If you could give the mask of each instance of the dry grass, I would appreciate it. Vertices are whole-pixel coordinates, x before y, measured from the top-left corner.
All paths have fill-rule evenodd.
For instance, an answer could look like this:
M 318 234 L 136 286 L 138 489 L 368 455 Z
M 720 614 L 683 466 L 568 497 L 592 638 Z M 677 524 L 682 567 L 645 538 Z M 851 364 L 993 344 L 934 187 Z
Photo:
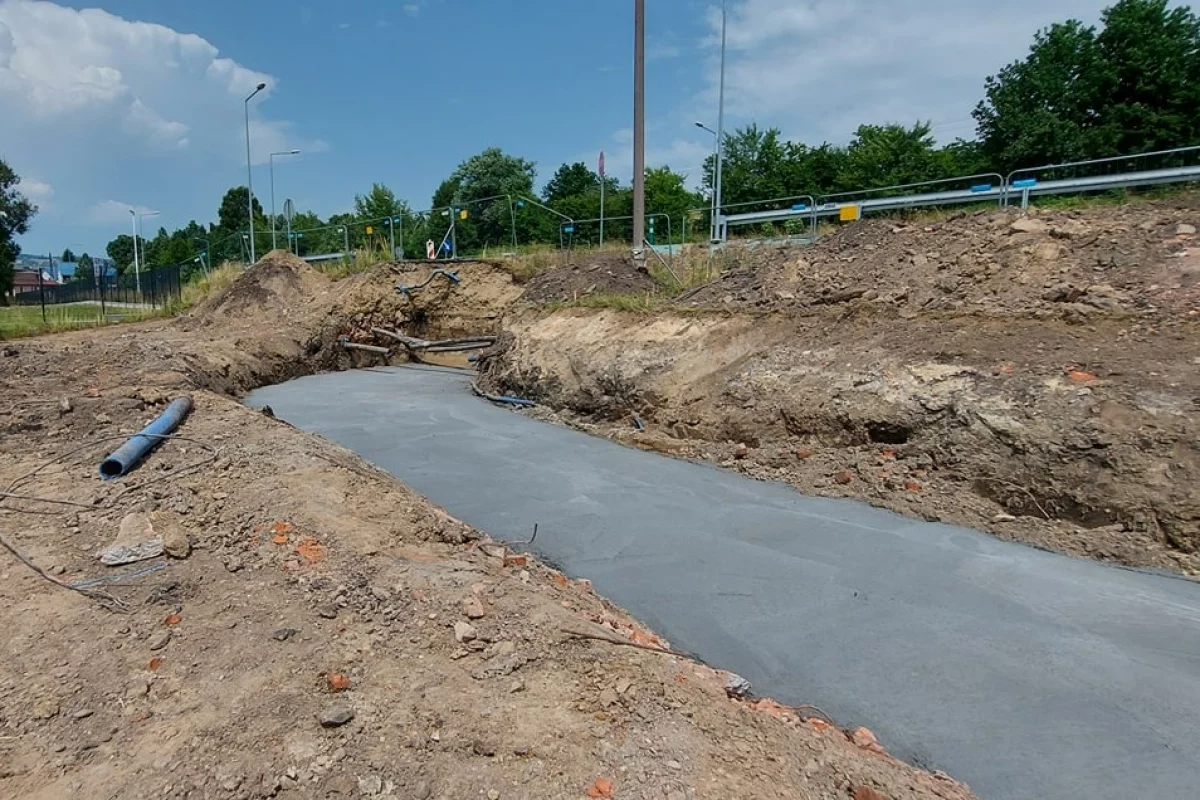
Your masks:
M 76 330 L 127 321 L 139 321 L 154 315 L 147 312 L 137 312 L 127 313 L 117 309 L 107 317 L 103 315 L 99 304 L 81 303 L 66 305 L 53 305 L 45 307 L 45 317 L 40 306 L 18 306 L 0 307 L 0 340 L 10 339 Z

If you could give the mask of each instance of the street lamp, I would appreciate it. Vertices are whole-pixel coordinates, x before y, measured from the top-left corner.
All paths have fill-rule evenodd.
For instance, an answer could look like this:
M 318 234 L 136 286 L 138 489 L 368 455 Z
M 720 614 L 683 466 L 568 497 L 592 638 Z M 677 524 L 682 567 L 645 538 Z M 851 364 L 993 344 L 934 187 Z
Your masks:
M 719 139 L 717 132 L 710 128 L 700 121 L 695 121 L 695 126 L 709 133 L 714 137 L 713 152 L 714 190 L 710 197 L 710 239 L 711 237 L 712 225 L 715 224 L 716 212 L 715 172 L 719 155 L 718 151 Z
M 269 156 L 270 186 L 272 218 L 271 219 L 272 245 L 272 249 L 276 249 L 276 216 L 274 186 L 273 175 L 273 159 L 275 156 L 292 155 L 297 155 L 301 152 L 297 149 L 293 149 L 288 151 L 272 152 Z
M 718 116 L 714 195 L 714 212 L 712 222 L 711 241 L 719 241 L 721 232 L 720 215 L 722 195 L 723 146 L 724 102 L 726 61 L 727 1 L 722 0 L 722 17 Z
M 138 266 L 137 254 L 138 236 L 142 228 L 141 220 L 147 217 L 159 216 L 160 211 L 152 211 L 138 214 L 134 240 L 135 256 L 135 287 L 140 298 L 140 272 Z
M 249 258 L 251 265 L 255 261 L 252 179 L 250 139 L 250 133 L 248 111 L 248 104 L 251 99 L 266 87 L 266 83 L 259 83 L 254 91 L 244 100 L 248 180 L 248 208 L 249 230 Z

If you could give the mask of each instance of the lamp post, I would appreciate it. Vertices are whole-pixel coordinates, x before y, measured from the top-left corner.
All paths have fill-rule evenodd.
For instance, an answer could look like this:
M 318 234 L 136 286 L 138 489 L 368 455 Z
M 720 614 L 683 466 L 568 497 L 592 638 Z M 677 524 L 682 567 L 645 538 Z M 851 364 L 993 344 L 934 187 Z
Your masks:
M 272 215 L 271 219 L 272 249 L 276 249 L 276 216 L 274 186 L 273 173 L 273 159 L 275 156 L 290 155 L 296 155 L 301 152 L 296 149 L 291 149 L 293 150 L 276 152 L 269 154 L 270 189 L 271 199 L 271 207 Z
M 255 259 L 252 177 L 249 121 L 248 110 L 248 104 L 251 99 L 266 87 L 266 83 L 259 83 L 254 91 L 244 100 L 248 181 L 247 185 L 248 193 L 249 248 L 249 260 L 252 265 Z
M 710 196 L 710 236 L 711 238 L 712 225 L 715 224 L 716 208 L 715 178 L 717 161 L 719 157 L 718 151 L 719 139 L 717 132 L 710 128 L 700 121 L 695 121 L 695 126 L 709 133 L 714 137 L 713 152 L 714 190 Z
M 645 77 L 645 0 L 635 0 L 634 17 L 634 96 L 633 155 L 633 260 L 639 267 L 645 265 L 644 237 L 645 233 L 645 108 L 644 99 Z
M 140 272 L 138 252 L 138 235 L 137 218 L 135 210 L 130 207 L 129 212 L 131 216 L 131 224 L 133 236 L 133 252 L 135 271 L 135 280 L 137 289 L 140 294 Z
M 153 211 L 137 214 L 137 228 L 135 231 L 135 237 L 134 241 L 135 249 L 135 288 L 140 298 L 141 291 L 140 286 L 140 273 L 137 267 L 137 254 L 138 236 L 142 228 L 141 220 L 147 217 L 159 216 L 160 211 Z
M 722 18 L 718 113 L 717 138 L 714 193 L 714 211 L 712 223 L 711 241 L 719 241 L 722 237 L 720 214 L 722 194 L 723 142 L 724 108 L 724 102 L 726 59 L 727 5 L 727 0 L 722 0 Z

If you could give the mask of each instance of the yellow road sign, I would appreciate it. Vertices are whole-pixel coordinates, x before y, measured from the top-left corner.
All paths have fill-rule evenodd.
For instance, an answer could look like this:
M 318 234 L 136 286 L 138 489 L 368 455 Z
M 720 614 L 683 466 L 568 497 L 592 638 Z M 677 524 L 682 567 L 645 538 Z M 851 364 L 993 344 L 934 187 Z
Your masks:
M 844 222 L 849 221 L 854 221 L 860 219 L 861 210 L 859 205 L 851 205 L 849 206 L 845 206 L 840 209 L 839 219 Z
M 366 226 L 365 232 L 369 235 L 373 233 L 373 226 Z

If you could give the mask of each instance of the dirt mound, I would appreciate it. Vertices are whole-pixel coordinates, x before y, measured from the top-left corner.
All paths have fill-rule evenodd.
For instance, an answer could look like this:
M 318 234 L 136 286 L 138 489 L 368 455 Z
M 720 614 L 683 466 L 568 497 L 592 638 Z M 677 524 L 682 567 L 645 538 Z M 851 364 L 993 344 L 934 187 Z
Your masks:
M 183 318 L 183 322 L 206 327 L 218 324 L 284 317 L 300 312 L 328 287 L 332 281 L 303 261 L 285 250 L 273 250 L 265 256 L 235 281 L 228 289 L 202 303 Z
M 593 294 L 637 294 L 657 290 L 657 284 L 645 268 L 638 268 L 628 254 L 616 252 L 601 252 L 579 257 L 581 262 L 541 272 L 529 281 L 522 299 L 534 303 L 545 303 L 559 301 L 570 301 Z
M 741 256 L 742 266 L 681 298 L 682 302 L 721 308 L 782 310 L 861 301 L 915 311 L 975 311 L 1086 318 L 1105 313 L 1188 312 L 1200 304 L 1200 242 L 1194 237 L 1200 218 L 1194 197 L 1176 200 L 1062 211 L 987 211 L 961 213 L 933 223 L 903 223 L 885 219 L 870 219 L 844 226 L 812 247 L 748 252 Z

